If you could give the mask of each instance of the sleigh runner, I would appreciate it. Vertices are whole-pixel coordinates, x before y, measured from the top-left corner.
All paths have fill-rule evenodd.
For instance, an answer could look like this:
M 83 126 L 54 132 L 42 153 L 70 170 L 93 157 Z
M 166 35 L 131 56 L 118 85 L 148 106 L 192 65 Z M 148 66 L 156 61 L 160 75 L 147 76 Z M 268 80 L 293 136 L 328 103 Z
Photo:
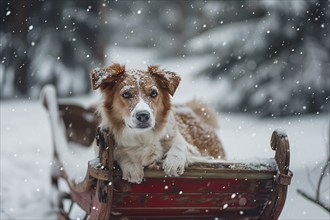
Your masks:
M 74 204 L 76 204 L 86 213 L 83 218 L 88 219 L 143 219 L 166 218 L 170 217 L 192 219 L 200 218 L 207 219 L 213 219 L 218 217 L 222 219 L 277 219 L 282 211 L 286 199 L 287 189 L 293 175 L 289 169 L 290 156 L 288 139 L 285 133 L 274 131 L 271 138 L 271 148 L 276 152 L 273 159 L 253 163 L 241 162 L 226 162 L 207 164 L 196 164 L 187 168 L 183 175 L 179 177 L 166 177 L 163 170 L 146 168 L 144 181 L 140 184 L 130 183 L 122 179 L 120 170 L 113 160 L 113 150 L 116 144 L 111 133 L 101 128 L 97 128 L 98 120 L 93 108 L 86 109 L 78 105 L 68 104 L 57 104 L 56 100 L 49 97 L 44 97 L 44 103 L 51 116 L 51 124 L 54 137 L 55 148 L 53 166 L 52 183 L 58 192 L 56 207 L 59 213 L 60 219 L 70 219 L 73 211 Z M 70 146 L 58 146 L 68 143 L 78 144 L 82 148 L 88 148 L 95 136 L 99 150 L 99 157 L 89 161 L 85 177 L 79 181 L 72 180 L 64 166 L 65 161 L 60 157 L 61 153 L 58 149 Z M 63 181 L 69 186 L 66 191 L 62 190 L 59 183 Z M 60 129 L 67 131 L 61 133 Z

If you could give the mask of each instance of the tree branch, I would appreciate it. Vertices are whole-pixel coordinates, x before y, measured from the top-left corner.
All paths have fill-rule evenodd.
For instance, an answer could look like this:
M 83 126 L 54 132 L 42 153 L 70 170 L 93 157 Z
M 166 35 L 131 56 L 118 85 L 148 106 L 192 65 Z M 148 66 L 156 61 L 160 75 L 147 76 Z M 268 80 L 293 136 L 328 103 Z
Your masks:
M 315 199 L 316 198 L 311 198 L 313 197 L 306 194 L 306 193 L 299 189 L 297 189 L 297 193 L 298 193 L 305 198 L 310 201 L 318 205 L 325 210 L 330 213 L 330 208 L 328 207 L 320 201 Z
M 329 156 L 328 160 L 327 160 L 325 165 L 322 170 L 317 186 L 317 189 L 316 200 L 319 200 L 320 199 L 320 195 L 321 185 L 323 178 L 328 167 L 330 162 L 330 158 Z
M 308 200 L 316 204 L 325 210 L 330 213 L 330 205 L 322 202 L 320 196 L 322 192 L 321 188 L 323 179 L 327 170 L 330 166 L 330 153 L 329 149 L 330 143 L 330 134 L 328 131 L 329 137 L 328 141 L 327 154 L 328 154 L 327 159 L 325 162 L 325 164 L 323 167 L 318 180 L 317 185 L 316 191 L 315 198 L 309 195 L 303 191 L 299 189 L 297 189 L 297 193 L 299 194 Z M 310 173 L 312 172 L 307 172 L 308 174 L 307 176 L 309 181 L 312 182 L 310 177 Z M 313 182 L 312 185 L 313 189 L 314 187 Z

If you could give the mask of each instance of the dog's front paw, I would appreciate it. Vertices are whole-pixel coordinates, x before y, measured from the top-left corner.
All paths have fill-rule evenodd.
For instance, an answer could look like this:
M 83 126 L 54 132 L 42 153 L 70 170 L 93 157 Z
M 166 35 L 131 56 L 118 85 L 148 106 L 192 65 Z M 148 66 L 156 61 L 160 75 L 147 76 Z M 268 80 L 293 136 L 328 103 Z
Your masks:
M 140 184 L 142 182 L 144 175 L 143 167 L 135 164 L 129 164 L 131 165 L 126 165 L 123 167 L 121 167 L 123 176 L 122 177 L 123 179 L 128 181 L 134 183 Z
M 165 173 L 169 176 L 178 176 L 183 174 L 184 172 L 185 167 L 186 163 L 186 159 L 184 156 L 178 155 L 168 154 L 166 158 L 163 163 L 163 168 Z

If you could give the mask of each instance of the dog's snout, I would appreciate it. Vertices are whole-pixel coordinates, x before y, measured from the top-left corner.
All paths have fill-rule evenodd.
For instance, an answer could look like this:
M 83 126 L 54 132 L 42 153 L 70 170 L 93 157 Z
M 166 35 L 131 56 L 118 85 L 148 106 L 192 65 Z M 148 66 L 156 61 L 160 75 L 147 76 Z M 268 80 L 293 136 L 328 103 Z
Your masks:
M 136 113 L 136 116 L 135 116 L 138 121 L 143 123 L 147 122 L 150 118 L 150 113 L 146 111 L 140 111 Z

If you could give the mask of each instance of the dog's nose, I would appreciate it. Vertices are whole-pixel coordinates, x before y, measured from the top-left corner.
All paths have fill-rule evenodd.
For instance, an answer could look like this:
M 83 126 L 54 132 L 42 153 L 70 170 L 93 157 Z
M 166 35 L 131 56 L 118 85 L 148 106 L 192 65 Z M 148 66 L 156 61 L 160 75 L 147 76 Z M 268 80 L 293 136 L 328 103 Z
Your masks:
M 143 123 L 147 122 L 150 118 L 150 113 L 146 111 L 140 111 L 136 113 L 136 116 L 135 116 L 138 121 Z

